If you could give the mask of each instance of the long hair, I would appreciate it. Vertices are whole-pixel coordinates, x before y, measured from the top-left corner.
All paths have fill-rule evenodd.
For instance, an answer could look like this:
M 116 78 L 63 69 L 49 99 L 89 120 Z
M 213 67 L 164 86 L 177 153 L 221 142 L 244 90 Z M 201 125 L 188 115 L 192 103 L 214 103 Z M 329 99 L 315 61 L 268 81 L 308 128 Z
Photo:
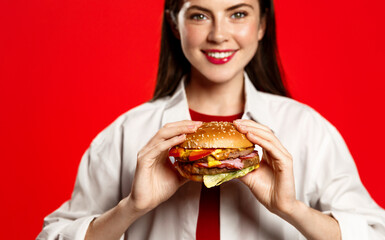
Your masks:
M 264 36 L 260 41 L 255 55 L 247 65 L 245 70 L 254 86 L 260 91 L 266 92 L 283 96 L 290 96 L 284 84 L 283 73 L 277 48 L 274 7 L 273 0 L 259 0 L 261 12 L 261 17 L 266 16 L 266 28 Z M 182 50 L 180 42 L 174 35 L 171 27 L 167 20 L 167 10 L 173 16 L 177 16 L 180 6 L 180 0 L 166 0 L 163 16 L 161 43 L 157 80 L 155 89 L 152 101 L 163 97 L 172 95 L 181 80 L 182 76 L 190 73 L 191 65 L 185 57 Z

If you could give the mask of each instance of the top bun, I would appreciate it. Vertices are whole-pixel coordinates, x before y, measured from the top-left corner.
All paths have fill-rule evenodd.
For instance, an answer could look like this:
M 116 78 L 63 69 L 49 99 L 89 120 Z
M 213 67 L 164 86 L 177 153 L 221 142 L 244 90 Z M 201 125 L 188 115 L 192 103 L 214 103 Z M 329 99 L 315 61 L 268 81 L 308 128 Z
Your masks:
M 254 146 L 254 144 L 249 141 L 244 134 L 240 133 L 235 127 L 233 123 L 229 122 L 205 122 L 199 127 L 195 133 L 185 135 L 187 140 L 178 146 L 185 148 L 245 148 Z

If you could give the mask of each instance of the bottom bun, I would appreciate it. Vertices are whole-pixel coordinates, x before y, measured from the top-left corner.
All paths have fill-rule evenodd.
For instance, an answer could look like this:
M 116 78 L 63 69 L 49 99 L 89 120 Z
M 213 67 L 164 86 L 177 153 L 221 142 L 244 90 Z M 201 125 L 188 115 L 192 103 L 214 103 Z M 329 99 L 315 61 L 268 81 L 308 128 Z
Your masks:
M 185 171 L 179 166 L 178 162 L 176 162 L 175 166 L 178 171 L 179 172 L 181 176 L 193 181 L 199 182 L 203 182 L 203 175 L 191 174 Z

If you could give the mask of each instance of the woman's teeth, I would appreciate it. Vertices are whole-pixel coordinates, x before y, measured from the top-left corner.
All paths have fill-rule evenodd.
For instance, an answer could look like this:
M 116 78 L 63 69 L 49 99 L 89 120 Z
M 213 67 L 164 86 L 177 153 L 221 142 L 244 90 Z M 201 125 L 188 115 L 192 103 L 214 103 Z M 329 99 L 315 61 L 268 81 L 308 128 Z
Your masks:
M 234 51 L 230 51 L 232 52 L 210 52 L 206 53 L 208 54 L 208 56 L 218 59 L 224 58 L 228 57 L 234 53 Z

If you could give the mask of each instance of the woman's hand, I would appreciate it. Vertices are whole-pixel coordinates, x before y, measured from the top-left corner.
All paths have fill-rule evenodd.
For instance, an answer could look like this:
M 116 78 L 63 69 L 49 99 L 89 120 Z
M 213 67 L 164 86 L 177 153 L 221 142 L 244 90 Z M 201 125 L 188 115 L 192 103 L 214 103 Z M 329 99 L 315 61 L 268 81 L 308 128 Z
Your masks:
M 258 200 L 260 202 L 268 209 L 272 212 L 282 217 L 291 215 L 297 205 L 294 182 L 293 167 L 293 163 L 291 155 L 283 146 L 271 130 L 267 127 L 250 120 L 236 120 L 234 123 L 239 131 L 245 134 L 250 141 L 262 147 L 263 151 L 263 156 L 259 168 L 243 177 L 239 179 L 247 185 Z
M 138 154 L 137 165 L 131 193 L 129 197 L 131 203 L 134 209 L 141 212 L 145 212 L 149 211 L 168 199 L 175 193 L 177 189 L 188 180 L 182 177 L 181 177 L 168 158 L 168 149 L 185 141 L 185 134 L 195 132 L 197 128 L 201 125 L 201 122 L 197 122 L 186 120 L 184 121 L 176 122 L 167 124 L 157 132 L 153 138 L 140 150 Z
M 236 120 L 234 123 L 240 132 L 244 133 L 250 141 L 262 147 L 263 151 L 263 156 L 259 168 L 243 177 L 239 179 L 246 184 L 255 196 L 265 207 L 291 224 L 295 227 L 308 239 L 341 239 L 341 234 L 338 222 L 332 217 L 311 208 L 296 199 L 293 169 L 293 162 L 292 157 L 269 128 L 250 120 Z M 317 228 L 313 227 L 316 222 Z
M 138 154 L 137 164 L 131 192 L 129 196 L 120 201 L 118 205 L 103 214 L 92 221 L 89 226 L 86 233 L 85 239 L 120 239 L 122 235 L 132 223 L 149 211 L 172 196 L 180 186 L 188 180 L 181 177 L 172 165 L 168 159 L 168 149 L 178 144 L 182 143 L 185 139 L 185 134 L 194 132 L 202 123 L 186 120 L 167 124 L 157 132 L 153 138 L 142 148 Z

